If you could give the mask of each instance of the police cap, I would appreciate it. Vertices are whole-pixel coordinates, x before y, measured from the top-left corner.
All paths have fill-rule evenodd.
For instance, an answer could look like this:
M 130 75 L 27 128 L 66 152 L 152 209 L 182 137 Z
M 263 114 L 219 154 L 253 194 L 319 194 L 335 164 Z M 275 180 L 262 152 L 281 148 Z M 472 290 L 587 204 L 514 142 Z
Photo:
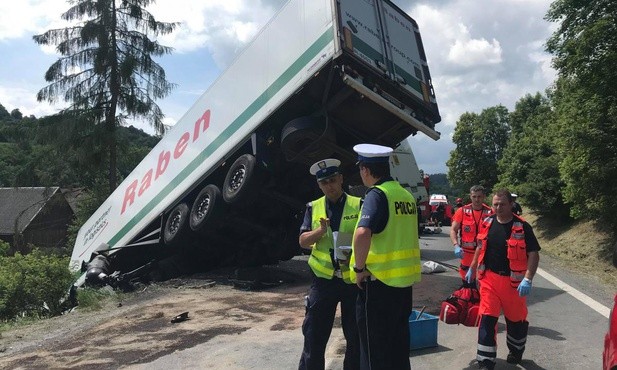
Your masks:
M 393 151 L 390 147 L 372 144 L 358 144 L 353 147 L 353 149 L 358 155 L 358 163 L 362 162 L 365 163 L 387 163 Z
M 312 175 L 316 176 L 317 181 L 323 180 L 333 176 L 339 174 L 339 167 L 341 163 L 339 160 L 330 158 L 328 159 L 320 160 L 312 165 L 309 170 Z

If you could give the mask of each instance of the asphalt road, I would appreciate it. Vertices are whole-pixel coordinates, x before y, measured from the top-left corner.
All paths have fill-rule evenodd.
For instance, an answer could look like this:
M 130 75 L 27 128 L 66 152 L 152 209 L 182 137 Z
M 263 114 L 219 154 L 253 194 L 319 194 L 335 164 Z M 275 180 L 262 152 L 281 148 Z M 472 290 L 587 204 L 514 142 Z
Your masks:
M 233 270 L 222 270 L 144 288 L 143 292 L 101 312 L 77 312 L 2 333 L 0 337 L 0 369 L 45 369 L 49 368 L 166 370 L 171 369 L 296 369 L 303 344 L 301 327 L 304 314 L 303 299 L 311 280 L 306 255 L 274 266 L 245 272 L 247 277 L 262 275 L 269 281 L 280 281 L 284 283 L 259 291 L 234 290 L 230 283 Z M 540 269 L 528 300 L 530 327 L 526 351 L 521 366 L 506 364 L 505 325 L 500 318 L 498 337 L 498 369 L 601 369 L 604 333 L 607 329 L 609 307 L 616 288 L 604 285 L 592 277 L 577 275 L 575 271 L 563 271 L 541 252 Z M 412 369 L 476 369 L 475 356 L 477 329 L 443 323 L 433 319 L 425 332 L 437 331 L 437 347 L 409 351 Z M 453 269 L 441 273 L 423 275 L 421 282 L 414 286 L 414 307 L 437 316 L 441 301 L 460 285 L 460 277 Z M 440 233 L 421 236 L 422 259 L 457 265 L 448 236 L 448 227 Z M 341 369 L 345 345 L 338 317 L 327 348 L 326 369 Z M 169 319 L 184 311 L 190 311 L 190 320 L 172 325 Z
M 543 255 L 539 267 L 596 301 L 602 313 L 596 311 L 542 276 L 542 272 L 536 276 L 532 292 L 528 300 L 530 325 L 527 347 L 522 364 L 517 366 L 506 363 L 505 324 L 503 317 L 499 320 L 497 368 L 510 369 L 602 369 L 603 338 L 607 328 L 607 313 L 615 288 L 603 285 L 592 278 L 554 269 L 550 259 Z M 302 345 L 301 328 L 297 330 L 278 332 L 274 335 L 266 335 L 258 330 L 242 333 L 242 338 L 221 336 L 203 344 L 164 356 L 150 363 L 129 367 L 132 369 L 211 368 L 248 369 L 296 369 Z M 475 356 L 477 329 L 449 324 L 437 321 L 437 347 L 410 351 L 410 360 L 413 369 L 476 369 Z M 426 305 L 426 313 L 438 315 L 439 302 L 460 285 L 458 274 L 454 270 L 448 269 L 445 273 L 423 275 L 423 280 L 414 289 L 414 306 L 419 309 Z M 421 239 L 422 259 L 442 262 L 453 265 L 458 262 L 453 257 L 451 244 L 448 237 L 449 228 L 445 227 L 440 234 L 423 235 Z M 327 369 L 342 369 L 342 354 L 344 350 L 344 342 L 340 328 L 334 328 L 328 347 Z
M 603 334 L 607 331 L 609 306 L 615 293 L 615 288 L 603 284 L 592 277 L 578 275 L 574 272 L 556 269 L 554 261 L 541 253 L 540 270 L 534 279 L 532 291 L 528 299 L 530 329 L 528 335 L 527 348 L 521 365 L 515 366 L 504 362 L 508 351 L 506 344 L 505 321 L 502 316 L 499 321 L 499 331 L 497 335 L 498 351 L 497 368 L 512 369 L 602 369 Z M 453 325 L 448 325 L 438 322 L 438 347 L 411 352 L 411 361 L 414 369 L 461 369 L 476 368 L 475 357 L 476 329 Z M 444 228 L 443 233 L 438 235 L 423 237 L 421 243 L 423 259 L 441 260 L 453 264 L 457 262 L 451 258 L 451 244 L 447 236 L 448 228 Z M 563 288 L 576 294 L 575 290 L 595 301 L 597 305 L 590 301 L 600 312 L 598 312 L 566 292 Z M 558 283 L 547 273 L 562 281 Z M 428 276 L 426 281 L 430 281 L 433 276 Z

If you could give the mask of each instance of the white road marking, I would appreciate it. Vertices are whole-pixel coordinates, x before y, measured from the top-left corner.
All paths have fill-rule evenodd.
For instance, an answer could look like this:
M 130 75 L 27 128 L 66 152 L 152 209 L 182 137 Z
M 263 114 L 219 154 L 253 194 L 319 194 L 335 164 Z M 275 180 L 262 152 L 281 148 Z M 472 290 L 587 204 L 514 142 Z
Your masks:
M 610 309 L 569 285 L 539 267 L 537 270 L 537 274 L 541 276 L 556 286 L 591 308 L 607 318 L 609 318 L 610 313 Z

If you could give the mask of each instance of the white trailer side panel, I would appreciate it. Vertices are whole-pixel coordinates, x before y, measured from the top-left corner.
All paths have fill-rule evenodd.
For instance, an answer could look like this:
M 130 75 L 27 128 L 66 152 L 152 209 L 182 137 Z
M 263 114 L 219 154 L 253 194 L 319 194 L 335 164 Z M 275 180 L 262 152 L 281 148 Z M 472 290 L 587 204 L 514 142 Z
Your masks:
M 340 0 L 341 24 L 350 31 L 354 54 L 381 73 L 385 73 L 401 84 L 401 88 L 427 103 L 436 103 L 433 92 L 428 84 L 430 76 L 426 76 L 428 69 L 424 54 L 421 56 L 419 51 L 423 49 L 418 28 L 412 20 L 393 5 L 386 1 L 380 0 Z
M 387 2 L 383 2 L 383 21 L 384 27 L 388 36 L 388 45 L 390 48 L 390 56 L 392 63 L 393 73 L 397 78 L 402 77 L 406 82 L 400 86 L 426 102 L 436 102 L 434 95 L 430 90 L 426 83 L 431 76 L 425 76 L 428 70 L 427 62 L 424 55 L 420 56 L 420 50 L 423 50 L 419 35 L 419 31 L 413 22 Z
M 332 4 L 330 0 L 291 0 L 283 8 L 221 76 L 210 87 L 82 227 L 79 232 L 71 259 L 71 270 L 78 271 L 83 261 L 89 261 L 91 255 L 102 243 L 106 243 L 110 249 L 122 247 L 131 241 L 142 230 L 175 204 L 222 161 L 244 142 L 264 119 L 332 58 L 336 51 Z

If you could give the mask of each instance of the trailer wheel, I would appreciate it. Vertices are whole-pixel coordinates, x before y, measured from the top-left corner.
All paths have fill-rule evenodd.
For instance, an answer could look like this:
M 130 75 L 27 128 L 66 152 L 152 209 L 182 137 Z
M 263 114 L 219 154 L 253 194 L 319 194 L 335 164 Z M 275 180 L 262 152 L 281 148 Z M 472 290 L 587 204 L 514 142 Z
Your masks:
M 301 162 L 306 159 L 311 162 L 328 157 L 334 152 L 326 145 L 322 144 L 327 141 L 335 142 L 335 132 L 332 123 L 327 126 L 313 117 L 303 116 L 290 121 L 283 128 L 281 134 L 281 148 L 285 156 L 288 161 L 293 161 L 297 158 L 304 158 L 298 162 Z
M 222 214 L 224 204 L 221 191 L 216 185 L 211 184 L 204 187 L 197 196 L 191 208 L 189 220 L 189 225 L 191 230 L 201 233 L 212 229 L 220 219 Z
M 258 184 L 257 162 L 255 157 L 250 154 L 244 154 L 239 157 L 230 167 L 223 184 L 222 193 L 223 199 L 230 204 L 237 203 L 241 201 L 249 201 L 252 194 L 256 191 Z
M 299 244 L 297 235 L 288 233 L 285 237 L 281 242 L 282 243 L 282 247 L 277 256 L 278 260 L 285 261 L 289 260 L 295 256 L 302 254 L 302 249 Z
M 174 207 L 167 218 L 163 233 L 164 244 L 172 246 L 179 244 L 186 236 L 188 234 L 189 224 L 188 220 L 189 216 L 189 206 L 185 203 L 181 203 Z

